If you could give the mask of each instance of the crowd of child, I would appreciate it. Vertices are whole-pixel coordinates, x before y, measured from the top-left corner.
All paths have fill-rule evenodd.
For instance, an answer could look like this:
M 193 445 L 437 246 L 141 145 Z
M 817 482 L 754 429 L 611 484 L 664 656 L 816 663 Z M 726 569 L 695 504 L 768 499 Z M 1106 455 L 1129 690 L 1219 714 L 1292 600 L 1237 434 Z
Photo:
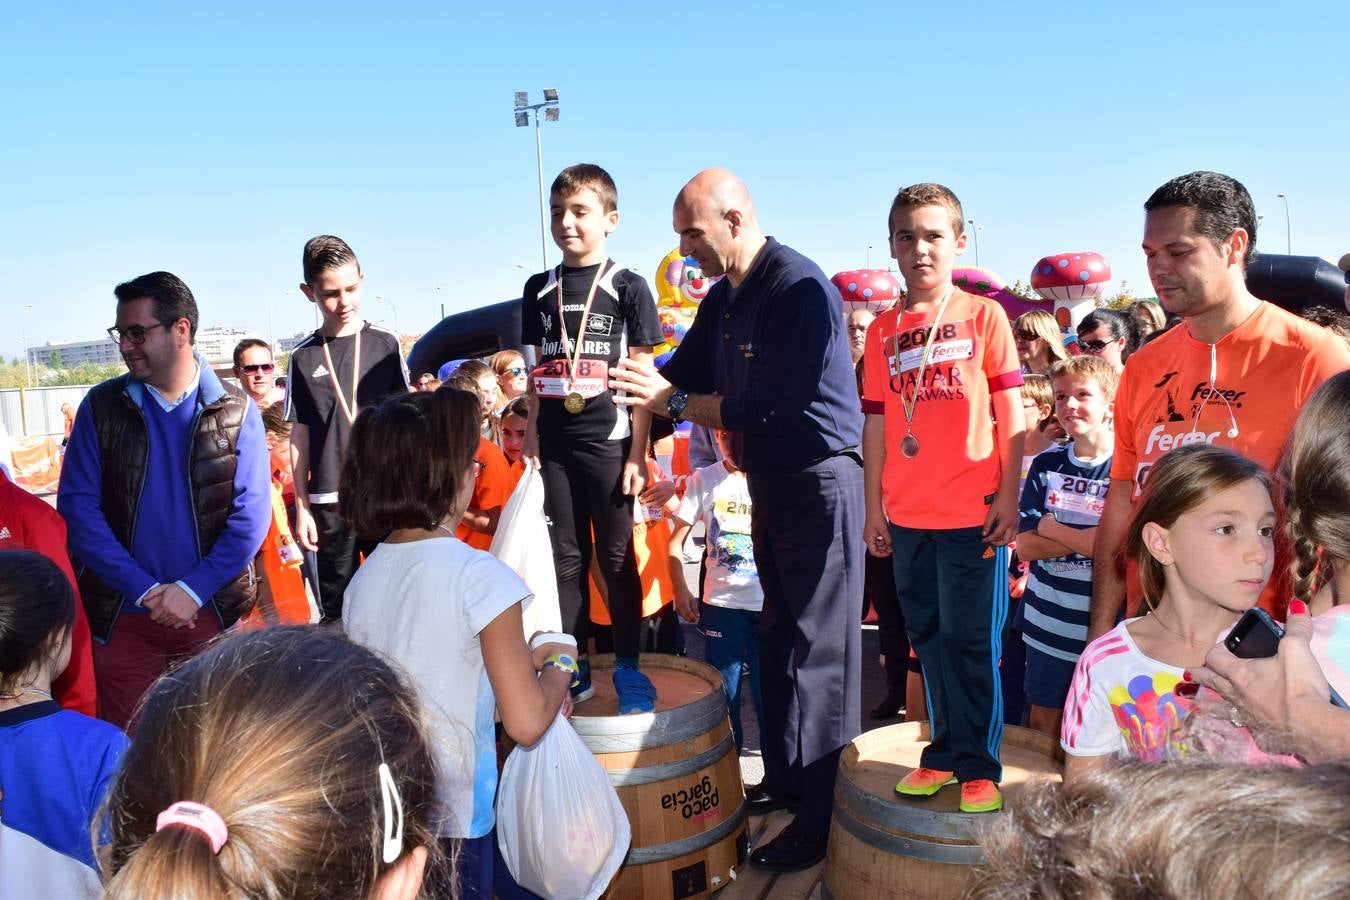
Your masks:
M 394 336 L 360 320 L 362 268 L 342 239 L 320 235 L 304 247 L 302 288 L 324 323 L 291 354 L 284 393 L 275 389 L 270 347 L 247 341 L 235 352 L 236 374 L 261 419 L 270 455 L 272 513 L 258 558 L 264 591 L 238 627 L 155 683 L 124 730 L 93 718 L 88 628 L 61 540 L 0 552 L 0 895 L 138 897 L 519 896 L 495 848 L 494 807 L 502 740 L 530 746 L 592 691 L 587 649 L 613 649 L 619 712 L 652 712 L 657 696 L 640 663 L 644 649 L 683 652 L 674 615 L 698 626 L 708 662 L 722 673 L 737 747 L 747 744 L 741 709 L 747 683 L 760 734 L 765 730 L 758 638 L 764 601 L 752 538 L 755 511 L 737 432 L 713 428 L 716 461 L 676 474 L 667 423 L 617 399 L 610 372 L 624 360 L 647 367 L 661 331 L 646 281 L 606 257 L 605 240 L 619 222 L 615 184 L 599 166 L 568 167 L 551 188 L 552 230 L 563 264 L 527 280 L 522 293 L 522 352 L 509 350 L 410 380 Z M 1163 185 L 1146 206 L 1145 251 L 1162 303 L 1090 312 L 1067 339 L 1051 314 L 1030 311 L 1011 321 L 997 303 L 953 287 L 952 268 L 966 241 L 961 203 L 949 188 L 924 182 L 899 190 L 887 216 L 889 246 L 907 288 L 896 307 L 846 324 L 860 377 L 865 523 L 869 589 L 883 624 L 890 694 L 877 713 L 929 720 L 932 740 L 894 791 L 920 800 L 958 782 L 962 812 L 999 811 L 1003 724 L 1016 722 L 1059 737 L 1067 758 L 1063 791 L 1035 790 L 987 839 L 998 874 L 981 888 L 991 896 L 1080 895 L 1075 878 L 1179 891 L 1140 854 L 1110 853 L 1126 817 L 1087 817 L 1144 801 L 1201 815 L 1185 798 L 1236 765 L 1261 765 L 1256 782 L 1291 794 L 1344 783 L 1350 713 L 1332 704 L 1350 691 L 1350 345 L 1247 293 L 1241 280 L 1256 227 L 1245 188 L 1224 176 L 1198 172 Z M 520 478 L 541 477 L 564 636 L 526 634 L 524 608 L 536 591 L 488 551 Z M 1221 643 L 1250 607 L 1287 613 L 1272 584 L 1290 588 L 1286 636 L 1271 659 L 1238 660 Z M 1047 833 L 1069 831 L 1104 860 L 1090 875 Z M 696 527 L 706 548 L 698 584 L 685 581 L 686 550 Z M 906 656 L 917 661 L 907 702 L 903 684 Z M 1320 885 L 1350 883 L 1328 863 Z M 1281 827 L 1268 808 L 1260 827 Z

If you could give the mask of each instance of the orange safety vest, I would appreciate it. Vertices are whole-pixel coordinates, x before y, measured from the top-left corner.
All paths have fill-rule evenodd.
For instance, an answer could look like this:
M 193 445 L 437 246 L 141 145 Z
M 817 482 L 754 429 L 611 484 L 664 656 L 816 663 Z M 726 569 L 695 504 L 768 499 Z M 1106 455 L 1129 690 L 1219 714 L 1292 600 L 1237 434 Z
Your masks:
M 303 556 L 291 533 L 280 482 L 272 480 L 272 518 L 266 538 L 258 555 L 260 578 L 256 606 L 240 620 L 239 627 L 245 630 L 259 630 L 272 625 L 310 624 L 313 620 L 312 608 L 301 573 Z

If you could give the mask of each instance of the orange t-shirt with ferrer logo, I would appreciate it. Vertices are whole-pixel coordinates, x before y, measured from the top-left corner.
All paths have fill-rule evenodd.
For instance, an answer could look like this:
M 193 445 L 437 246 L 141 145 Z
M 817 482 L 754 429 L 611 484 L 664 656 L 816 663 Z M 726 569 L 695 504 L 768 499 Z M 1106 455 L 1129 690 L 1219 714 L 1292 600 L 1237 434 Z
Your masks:
M 1133 499 L 1138 500 L 1152 464 L 1175 447 L 1202 442 L 1228 447 L 1262 464 L 1272 472 L 1301 407 L 1314 390 L 1331 375 L 1350 367 L 1350 348 L 1337 336 L 1264 301 L 1248 319 L 1214 345 L 1193 339 L 1184 322 L 1129 357 L 1115 399 L 1115 442 L 1111 479 L 1133 483 Z M 1282 610 L 1287 555 L 1279 533 L 1277 537 L 1277 567 L 1260 605 L 1269 609 Z M 1211 362 L 1215 372 L 1211 389 Z
M 939 304 L 920 314 L 895 308 L 879 315 L 868 329 L 864 353 L 863 413 L 884 415 L 886 459 L 882 477 L 883 502 L 889 522 L 899 526 L 926 529 L 951 529 L 981 526 L 1000 481 L 1001 465 L 991 407 L 991 394 L 1020 386 L 1022 377 L 1013 336 L 1005 311 L 996 302 L 957 291 L 946 307 L 919 383 L 920 362 Z M 905 457 L 899 447 L 909 429 L 919 442 L 919 451 L 913 459 Z M 901 391 L 906 399 L 918 395 L 911 427 L 906 425 Z

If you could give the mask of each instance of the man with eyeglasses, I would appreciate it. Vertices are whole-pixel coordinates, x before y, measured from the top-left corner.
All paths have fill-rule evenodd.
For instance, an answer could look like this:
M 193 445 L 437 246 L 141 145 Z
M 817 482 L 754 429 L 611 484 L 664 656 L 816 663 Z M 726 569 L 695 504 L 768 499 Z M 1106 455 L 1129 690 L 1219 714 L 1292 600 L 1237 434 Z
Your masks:
M 264 341 L 254 338 L 249 338 L 241 341 L 233 351 L 234 373 L 244 391 L 261 410 L 284 399 L 286 393 L 275 385 L 275 366 L 270 346 Z
M 269 460 L 260 417 L 251 400 L 227 392 L 207 361 L 192 349 L 199 318 L 194 296 L 181 280 L 167 272 L 154 272 L 117 286 L 117 324 L 108 330 L 130 371 L 92 388 L 75 419 L 63 467 L 57 507 L 65 521 L 82 600 L 95 643 L 93 652 L 100 717 L 126 729 L 143 694 L 170 665 L 194 654 L 251 608 L 256 594 L 251 562 L 266 535 L 271 509 Z

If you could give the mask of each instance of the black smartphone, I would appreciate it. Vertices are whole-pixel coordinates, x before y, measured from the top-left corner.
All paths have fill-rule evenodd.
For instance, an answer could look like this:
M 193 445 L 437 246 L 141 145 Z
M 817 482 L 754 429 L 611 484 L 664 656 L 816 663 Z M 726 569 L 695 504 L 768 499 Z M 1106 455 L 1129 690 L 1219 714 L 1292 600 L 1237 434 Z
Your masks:
M 1224 643 L 1228 650 L 1236 656 L 1249 659 L 1267 658 L 1276 655 L 1279 643 L 1284 635 L 1284 628 L 1260 608 L 1253 608 L 1246 611 L 1225 639 Z M 1350 708 L 1333 688 L 1329 688 L 1331 703 L 1343 709 Z
M 1277 653 L 1279 641 L 1284 635 L 1284 628 L 1272 619 L 1265 611 L 1259 608 L 1252 608 L 1245 612 L 1223 642 L 1229 651 L 1240 658 L 1252 659 L 1272 657 Z

